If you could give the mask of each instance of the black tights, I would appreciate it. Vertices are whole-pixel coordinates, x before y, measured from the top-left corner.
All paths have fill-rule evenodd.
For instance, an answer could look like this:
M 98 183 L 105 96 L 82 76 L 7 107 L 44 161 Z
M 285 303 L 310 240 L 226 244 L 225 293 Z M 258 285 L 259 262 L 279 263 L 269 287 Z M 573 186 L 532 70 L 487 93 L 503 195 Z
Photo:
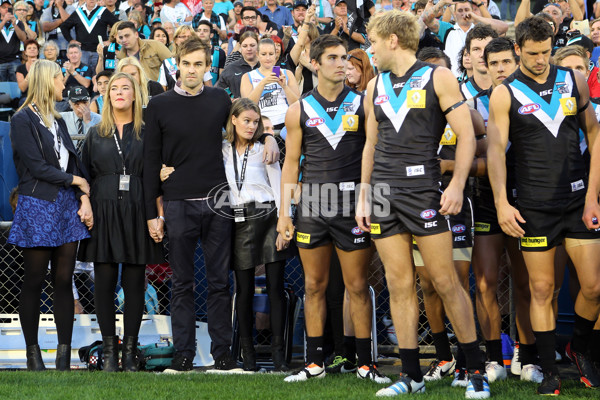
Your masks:
M 138 336 L 145 305 L 145 266 L 133 264 L 122 264 L 121 283 L 124 293 L 124 315 L 123 319 L 124 327 L 124 336 Z M 112 263 L 94 263 L 95 279 L 95 293 L 94 293 L 96 313 L 101 331 L 102 336 L 115 336 L 115 293 L 118 277 L 118 264 Z
M 58 247 L 47 247 L 27 248 L 23 249 L 24 268 L 25 272 L 20 294 L 19 314 L 25 340 L 27 346 L 38 344 L 38 333 L 41 295 L 42 287 L 46 277 L 49 261 L 51 264 L 51 277 L 53 289 L 53 295 L 52 299 L 55 323 L 57 329 L 58 343 L 70 345 L 72 336 L 74 313 L 74 301 L 72 289 L 72 280 L 75 263 L 78 242 L 71 242 Z
M 265 264 L 266 274 L 267 290 L 270 306 L 270 318 L 271 328 L 273 336 L 284 336 L 285 310 L 284 277 L 285 261 L 277 262 Z M 240 337 L 253 337 L 252 332 L 254 320 L 253 303 L 253 298 L 255 290 L 255 268 L 245 270 L 235 271 L 236 281 L 236 307 L 239 324 Z

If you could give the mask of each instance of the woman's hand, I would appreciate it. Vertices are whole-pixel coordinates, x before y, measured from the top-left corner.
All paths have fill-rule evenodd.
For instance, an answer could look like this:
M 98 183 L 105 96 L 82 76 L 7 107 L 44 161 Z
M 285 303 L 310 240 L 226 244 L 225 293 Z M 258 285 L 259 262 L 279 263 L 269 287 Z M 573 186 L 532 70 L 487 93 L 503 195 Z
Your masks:
M 86 179 L 75 175 L 73 175 L 73 180 L 71 185 L 74 186 L 78 186 L 83 193 L 88 196 L 90 195 L 90 188 L 88 183 Z
M 160 178 L 162 182 L 163 182 L 168 179 L 172 172 L 173 174 L 174 170 L 174 167 L 168 167 L 164 164 L 162 164 L 162 167 L 160 171 Z
M 81 204 L 79 209 L 77 213 L 80 217 L 81 222 L 83 222 L 90 231 L 92 228 L 94 223 L 93 218 L 93 214 L 91 204 L 88 196 L 86 195 L 80 197 Z
M 281 251 L 287 249 L 289 246 L 290 240 L 288 240 L 284 239 L 282 235 L 280 234 L 279 233 L 276 239 L 276 247 L 277 251 Z

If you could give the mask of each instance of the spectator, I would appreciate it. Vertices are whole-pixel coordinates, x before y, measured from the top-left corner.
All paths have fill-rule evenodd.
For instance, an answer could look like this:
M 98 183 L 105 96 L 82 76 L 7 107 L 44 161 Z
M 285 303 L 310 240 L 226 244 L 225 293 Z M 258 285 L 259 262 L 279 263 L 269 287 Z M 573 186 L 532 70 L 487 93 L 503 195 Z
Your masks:
M 543 6 L 542 11 L 552 16 L 554 20 L 555 27 L 554 44 L 554 49 L 565 46 L 567 42 L 567 32 L 571 29 L 570 26 L 572 21 L 579 21 L 583 19 L 583 14 L 577 5 L 575 0 L 570 0 L 569 2 L 563 1 L 562 4 L 552 3 L 548 3 Z M 514 21 L 514 27 L 518 26 L 523 20 L 533 15 L 530 10 L 531 5 L 529 0 L 522 0 L 517 11 L 517 14 Z M 573 14 L 573 18 L 566 14 L 566 11 L 570 9 Z M 574 6 L 570 7 L 571 1 Z
M 173 24 L 173 29 L 183 24 L 190 25 L 193 18 L 191 11 L 179 0 L 164 0 L 162 9 L 160 13 L 160 18 L 163 24 L 169 22 Z
M 117 41 L 117 34 L 119 27 L 124 21 L 117 21 L 111 28 L 108 40 L 108 45 L 105 45 L 105 43 L 99 43 L 97 47 L 98 61 L 96 69 L 96 73 L 106 70 L 107 71 L 114 71 L 116 67 L 116 55 L 117 51 L 121 49 L 121 45 Z
M 119 19 L 121 18 L 121 11 L 116 5 L 116 1 L 118 0 L 104 0 L 104 4 L 103 4 L 106 9 L 116 17 Z
M 579 57 L 571 57 L 568 63 L 561 64 L 556 59 L 558 56 L 558 50 L 555 56 L 555 61 L 557 65 L 562 65 L 581 72 L 586 77 L 590 93 L 590 97 L 595 98 L 600 97 L 600 83 L 598 80 L 598 74 L 599 70 L 590 59 L 594 49 L 594 45 L 591 39 L 583 35 L 571 37 L 567 43 L 566 47 L 577 46 L 582 47 L 583 53 L 576 54 L 580 49 L 574 50 L 570 53 L 562 53 L 567 55 L 562 56 L 563 60 L 569 55 L 573 56 L 577 54 Z M 581 64 L 585 65 L 585 70 L 581 70 Z M 573 62 L 577 59 L 577 63 Z
M 89 90 L 92 82 L 93 73 L 91 68 L 87 65 L 81 62 L 82 54 L 81 47 L 77 44 L 73 43 L 68 46 L 67 53 L 67 59 L 69 60 L 64 62 L 62 70 L 64 75 L 65 90 L 63 92 L 63 97 L 67 97 L 68 91 L 72 87 L 80 85 Z M 67 110 L 59 109 L 59 111 L 65 111 Z
M 595 19 L 597 20 L 592 21 L 590 25 L 590 34 L 589 36 L 595 46 L 590 59 L 594 64 L 596 66 L 598 66 L 598 59 L 600 55 L 600 19 Z
M 38 43 L 34 40 L 29 40 L 24 43 L 24 49 L 22 59 L 25 63 L 17 67 L 16 74 L 16 80 L 18 84 L 19 88 L 21 92 L 21 97 L 19 101 L 19 106 L 24 102 L 27 96 L 28 85 L 28 81 L 27 76 L 30 69 L 34 62 L 38 60 L 40 47 Z
M 91 128 L 82 151 L 82 160 L 90 174 L 94 191 L 92 202 L 96 225 L 89 241 L 82 242 L 79 258 L 83 261 L 93 261 L 95 274 L 95 303 L 104 346 L 104 371 L 115 372 L 119 369 L 118 336 L 115 336 L 115 309 L 114 298 L 120 263 L 122 264 L 121 283 L 125 296 L 124 329 L 122 359 L 122 370 L 134 372 L 139 369 L 137 350 L 138 336 L 144 309 L 145 263 L 160 263 L 164 261 L 161 244 L 163 233 L 151 237 L 148 232 L 144 207 L 142 186 L 144 133 L 141 89 L 134 77 L 125 73 L 116 73 L 110 80 L 101 124 Z M 164 219 L 161 199 L 155 197 L 155 205 L 158 209 L 156 223 L 162 226 Z
M 305 22 L 302 26 L 300 30 L 297 43 L 290 51 L 287 58 L 286 67 L 290 70 L 294 72 L 301 94 L 304 94 L 310 91 L 316 86 L 317 82 L 316 72 L 310 61 L 310 46 L 312 41 L 319 37 L 319 32 L 315 25 L 311 23 Z M 307 13 L 307 19 L 313 15 L 315 8 L 311 6 Z
M 72 111 L 62 112 L 61 116 L 65 122 L 69 135 L 73 136 L 75 135 L 86 136 L 91 127 L 101 122 L 101 116 L 98 114 L 90 110 L 90 97 L 86 89 L 81 86 L 72 86 L 68 92 L 68 101 Z
M 334 20 L 334 16 L 332 6 L 328 1 L 318 1 L 318 10 L 316 10 L 316 16 L 320 32 L 324 33 L 326 26 Z
M 99 95 L 94 98 L 90 106 L 90 110 L 95 113 L 101 114 L 103 109 L 104 101 L 104 97 L 106 93 L 108 85 L 108 82 L 113 75 L 113 71 L 100 71 L 96 76 L 96 84 L 99 94 Z
M 60 53 L 59 47 L 56 42 L 52 41 L 46 41 L 42 49 L 42 53 L 43 57 L 41 58 L 51 61 L 56 62 L 60 67 L 62 64 L 62 59 L 58 58 Z
M 341 38 L 346 42 L 349 51 L 357 48 L 366 43 L 366 30 L 364 24 L 349 24 L 348 17 L 347 0 L 337 0 L 335 4 L 334 11 L 335 19 L 326 27 L 325 32 Z
M 45 34 L 45 40 L 47 41 L 51 40 L 56 42 L 61 52 L 60 58 L 66 58 L 66 50 L 69 43 L 64 37 L 62 30 L 58 29 L 61 24 L 68 19 L 71 14 L 75 11 L 75 7 L 72 5 L 67 5 L 65 0 L 51 0 L 49 7 L 44 10 L 40 19 L 40 22 L 42 26 L 42 30 Z
M 140 86 L 140 92 L 142 103 L 142 108 L 146 107 L 151 97 L 164 92 L 162 86 L 157 82 L 149 79 L 145 73 L 136 57 L 128 57 L 119 61 L 116 71 L 127 73 L 135 78 Z
M 108 36 L 108 28 L 117 22 L 119 19 L 105 9 L 107 8 L 97 6 L 97 0 L 85 0 L 85 3 L 74 11 L 60 26 L 61 31 L 65 39 L 70 43 L 76 43 L 81 47 L 82 53 L 82 62 L 90 67 L 91 71 L 95 71 L 98 60 L 97 47 L 99 35 L 103 40 L 107 40 Z M 71 35 L 71 29 L 75 27 L 75 39 Z
M 262 38 L 258 44 L 258 54 L 259 68 L 253 70 L 243 75 L 241 82 L 240 89 L 241 97 L 249 98 L 257 104 L 262 114 L 269 118 L 272 122 L 275 129 L 279 130 L 284 127 L 285 117 L 289 104 L 295 103 L 299 98 L 299 92 L 297 83 L 293 74 L 274 66 L 277 60 L 276 55 L 275 44 L 271 38 Z
M 225 52 L 219 47 L 213 45 L 211 48 L 212 55 L 211 59 L 210 78 L 209 80 L 205 75 L 204 82 L 205 85 L 215 86 L 217 83 L 220 75 L 223 71 L 226 58 Z M 213 28 L 209 21 L 204 20 L 199 22 L 196 32 L 197 36 L 202 40 L 210 43 L 210 39 L 214 34 Z
M 32 7 L 33 14 L 35 15 L 35 19 L 39 21 L 42 15 L 45 8 L 45 6 L 46 0 L 32 0 L 34 1 L 29 0 L 28 2 Z
M 293 19 L 291 13 L 289 9 L 283 6 L 278 5 L 276 0 L 266 0 L 266 5 L 257 10 L 263 15 L 265 15 L 280 28 L 283 26 L 288 26 L 293 25 Z
M 242 25 L 241 16 L 242 9 L 244 6 L 243 2 L 240 0 L 236 0 L 233 4 L 233 9 L 230 14 L 230 20 L 228 21 L 228 25 L 229 29 L 234 30 L 234 27 L 237 27 L 237 29 L 241 29 Z M 231 13 L 233 13 L 233 16 L 231 16 Z
M 0 36 L 0 81 L 16 81 L 16 69 L 21 63 L 20 59 L 21 51 L 20 49 L 21 43 L 27 40 L 28 36 L 26 32 L 26 24 L 22 21 L 17 19 L 11 12 L 12 9 L 10 0 L 0 0 L 0 30 L 6 33 Z
M 219 46 L 222 41 L 227 39 L 227 28 L 224 20 L 222 16 L 213 12 L 214 0 L 203 0 L 202 4 L 203 6 L 203 11 L 197 14 L 194 18 L 192 22 L 192 28 L 197 29 L 200 21 L 203 20 L 209 21 L 212 25 L 213 33 L 211 41 L 213 47 L 215 46 Z
M 137 30 L 140 39 L 149 39 L 151 31 L 149 27 L 146 23 L 145 19 L 139 11 L 135 10 L 132 10 L 129 12 L 128 21 L 133 22 Z
M 14 4 L 15 10 L 15 16 L 20 20 L 26 23 L 26 30 L 28 34 L 28 39 L 37 39 L 39 36 L 41 39 L 41 28 L 39 23 L 39 19 L 36 18 L 34 14 L 34 8 L 32 4 L 24 1 L 18 1 Z M 25 11 L 21 10 L 25 9 Z
M 228 90 L 232 98 L 235 99 L 240 98 L 240 85 L 243 74 L 257 68 L 258 64 L 257 52 L 258 36 L 255 32 L 249 31 L 241 35 L 239 43 L 240 45 L 242 58 L 226 66 L 217 83 L 218 87 Z
M 235 14 L 234 10 L 235 6 L 230 0 L 215 0 L 213 10 L 217 14 L 224 15 L 226 22 L 230 19 L 235 19 Z M 236 3 L 240 3 L 242 5 L 241 1 L 237 0 Z
M 158 81 L 162 86 L 164 90 L 169 90 L 173 88 L 177 80 L 177 64 L 174 56 L 163 61 L 160 71 Z M 177 47 L 190 38 L 194 36 L 194 32 L 190 25 L 183 25 L 176 29 L 175 38 L 173 44 L 173 54 L 177 54 Z
M 161 43 L 167 47 L 168 49 L 170 45 L 169 36 L 166 30 L 162 27 L 154 27 L 150 35 L 150 39 L 159 41 Z
M 516 0 L 501 0 L 500 10 L 501 14 L 501 19 L 504 20 L 514 20 L 516 16 L 517 12 Z
M 157 41 L 140 39 L 137 30 L 132 22 L 127 21 L 120 24 L 118 28 L 117 39 L 122 49 L 116 53 L 117 61 L 129 56 L 134 56 L 138 57 L 143 68 L 148 78 L 154 81 L 159 78 L 160 67 L 163 61 L 171 57 L 171 52 L 161 43 Z
M 175 26 L 172 22 L 167 21 L 163 22 L 162 21 L 162 26 L 165 30 L 167 33 L 169 38 L 168 41 L 170 43 L 169 48 L 170 50 L 174 50 L 171 48 L 173 45 L 174 36 L 175 30 Z
M 11 120 L 10 136 L 17 173 L 19 177 L 18 192 L 19 198 L 8 241 L 23 250 L 25 273 L 20 295 L 19 314 L 26 345 L 27 369 L 31 371 L 45 370 L 38 341 L 38 334 L 41 290 L 50 260 L 53 291 L 53 308 L 58 338 L 56 357 L 56 369 L 63 372 L 70 369 L 71 345 L 74 311 L 74 302 L 72 290 L 72 280 L 78 241 L 89 237 L 88 229 L 92 228 L 93 220 L 89 197 L 89 185 L 83 177 L 83 168 L 63 120 L 55 110 L 54 101 L 62 99 L 63 82 L 60 69 L 56 63 L 45 60 L 38 60 L 29 71 L 29 87 L 28 96 L 24 104 Z
M 365 51 L 360 49 L 354 49 L 348 53 L 348 61 L 346 73 L 346 85 L 362 93 L 366 93 L 367 84 L 375 77 L 374 70 L 370 63 L 369 57 Z

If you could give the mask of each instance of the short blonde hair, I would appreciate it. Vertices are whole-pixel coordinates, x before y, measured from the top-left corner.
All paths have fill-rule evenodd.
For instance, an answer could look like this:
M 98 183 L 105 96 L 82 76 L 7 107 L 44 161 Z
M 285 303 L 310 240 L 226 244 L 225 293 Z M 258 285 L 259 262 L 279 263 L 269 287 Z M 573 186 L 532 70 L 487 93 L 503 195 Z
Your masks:
M 412 50 L 416 52 L 419 44 L 420 30 L 416 17 L 411 13 L 394 9 L 392 10 L 375 14 L 370 20 L 367 26 L 367 32 L 370 34 L 375 34 L 381 38 L 386 39 L 393 34 L 397 36 L 400 47 L 407 50 Z

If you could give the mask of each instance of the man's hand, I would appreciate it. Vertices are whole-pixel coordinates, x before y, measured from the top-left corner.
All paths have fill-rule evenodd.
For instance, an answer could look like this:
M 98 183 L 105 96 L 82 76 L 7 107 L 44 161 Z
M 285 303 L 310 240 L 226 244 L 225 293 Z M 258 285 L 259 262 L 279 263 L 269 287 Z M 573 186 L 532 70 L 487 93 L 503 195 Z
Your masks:
M 290 241 L 293 237 L 294 232 L 295 228 L 292 221 L 291 217 L 287 216 L 280 216 L 278 220 L 277 227 L 277 231 L 281 236 L 283 240 Z
M 507 235 L 518 238 L 523 237 L 525 231 L 520 227 L 519 222 L 524 223 L 526 222 L 523 218 L 518 210 L 506 202 L 497 208 L 498 223 L 502 229 Z
M 587 228 L 591 230 L 600 228 L 600 206 L 597 199 L 593 200 L 586 200 L 583 214 L 582 219 Z
M 63 66 L 67 72 L 68 74 L 72 75 L 75 70 L 75 68 L 69 61 L 65 61 L 63 64 Z
M 152 239 L 157 243 L 161 242 L 163 238 L 164 234 L 164 225 L 163 227 L 164 222 L 160 218 L 157 218 L 153 219 L 147 220 L 147 222 L 149 233 Z
M 439 211 L 443 215 L 455 215 L 459 213 L 462 207 L 462 203 L 464 198 L 463 190 L 457 187 L 451 182 L 450 184 L 443 193 L 441 197 L 440 203 L 441 207 Z
M 367 198 L 367 193 L 361 190 L 356 208 L 356 214 L 355 219 L 360 229 L 366 232 L 370 232 L 371 230 L 370 210 L 370 206 L 369 202 Z
M 78 107 L 81 114 L 83 120 L 86 124 L 91 122 L 91 111 L 88 104 L 81 103 Z
M 265 139 L 263 155 L 263 162 L 267 164 L 272 164 L 279 161 L 280 155 L 279 148 L 275 139 L 271 136 L 267 136 Z
M 290 240 L 288 240 L 284 239 L 282 235 L 280 234 L 279 233 L 276 239 L 276 247 L 277 251 L 281 251 L 289 247 Z

